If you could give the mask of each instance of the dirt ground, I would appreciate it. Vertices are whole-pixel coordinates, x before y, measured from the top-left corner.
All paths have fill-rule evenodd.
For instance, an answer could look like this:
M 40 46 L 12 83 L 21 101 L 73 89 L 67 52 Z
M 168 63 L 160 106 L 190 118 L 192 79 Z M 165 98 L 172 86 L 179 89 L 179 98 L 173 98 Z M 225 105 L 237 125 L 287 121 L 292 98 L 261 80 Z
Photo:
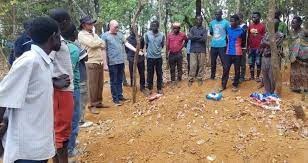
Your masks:
M 153 102 L 148 102 L 144 95 L 138 92 L 137 103 L 128 102 L 120 107 L 114 107 L 111 101 L 109 85 L 105 83 L 104 90 L 104 103 L 113 107 L 101 110 L 99 115 L 86 114 L 86 119 L 95 123 L 92 127 L 81 129 L 79 137 L 79 149 L 83 152 L 78 159 L 81 162 L 97 163 L 108 162 L 205 162 L 238 163 L 259 162 L 308 163 L 308 142 L 306 137 L 301 135 L 307 134 L 304 121 L 296 118 L 293 106 L 298 104 L 301 99 L 301 94 L 292 93 L 288 89 L 288 71 L 284 71 L 283 76 L 283 90 L 281 111 L 270 111 L 254 106 L 248 102 L 250 94 L 254 92 L 262 92 L 264 89 L 258 89 L 258 84 L 254 81 L 248 81 L 240 84 L 240 91 L 235 93 L 230 90 L 232 81 L 228 81 L 228 89 L 223 94 L 224 98 L 219 102 L 205 100 L 205 94 L 212 92 L 220 86 L 221 80 L 217 78 L 215 81 L 207 79 L 201 87 L 196 83 L 191 87 L 187 87 L 187 80 L 182 81 L 177 88 L 171 88 L 167 82 L 164 89 L 165 96 Z M 131 98 L 131 87 L 124 87 L 124 96 Z M 165 72 L 165 81 L 168 81 L 169 72 Z M 205 75 L 208 79 L 209 72 Z M 221 67 L 218 74 L 221 74 Z

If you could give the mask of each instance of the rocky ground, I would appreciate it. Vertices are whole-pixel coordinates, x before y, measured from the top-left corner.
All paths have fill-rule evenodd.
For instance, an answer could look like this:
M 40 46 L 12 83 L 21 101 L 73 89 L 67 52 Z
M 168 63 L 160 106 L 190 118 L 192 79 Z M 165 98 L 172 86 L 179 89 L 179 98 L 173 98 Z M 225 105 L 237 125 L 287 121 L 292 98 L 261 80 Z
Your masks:
M 156 101 L 149 102 L 144 95 L 138 92 L 137 103 L 128 102 L 120 107 L 113 107 L 108 82 L 104 87 L 104 102 L 112 107 L 108 109 L 101 110 L 99 115 L 86 114 L 86 120 L 94 122 L 93 126 L 81 129 L 79 137 L 79 148 L 81 155 L 77 158 L 77 162 L 101 163 L 106 162 L 210 162 L 238 163 L 259 162 L 303 163 L 308 162 L 308 144 L 307 137 L 308 133 L 307 114 L 307 100 L 302 102 L 302 95 L 290 92 L 288 88 L 288 69 L 283 74 L 283 87 L 281 111 L 269 111 L 252 105 L 249 101 L 249 95 L 253 92 L 262 92 L 255 81 L 248 81 L 241 84 L 240 91 L 235 93 L 231 91 L 231 85 L 229 80 L 229 89 L 223 92 L 224 98 L 220 101 L 213 101 L 205 100 L 205 95 L 217 89 L 220 85 L 220 79 L 214 80 L 208 80 L 200 87 L 197 83 L 188 88 L 186 79 L 179 83 L 178 87 L 172 88 L 166 82 L 164 90 L 165 95 Z M 7 72 L 7 66 L 1 57 L 0 80 Z M 131 88 L 125 86 L 124 91 L 126 97 L 131 97 Z M 169 81 L 169 72 L 165 71 L 165 81 Z M 210 75 L 207 70 L 206 78 Z
M 288 76 L 285 70 L 281 111 L 269 111 L 252 105 L 249 101 L 249 95 L 253 92 L 262 92 L 255 81 L 248 81 L 241 84 L 240 91 L 235 93 L 231 91 L 231 84 L 229 80 L 229 89 L 223 92 L 224 98 L 219 102 L 205 100 L 205 94 L 216 90 L 220 85 L 220 79 L 214 80 L 206 80 L 202 87 L 196 83 L 191 87 L 187 87 L 187 81 L 183 81 L 175 88 L 171 88 L 167 82 L 164 89 L 165 95 L 154 102 L 149 102 L 140 92 L 138 96 L 138 103 L 127 102 L 123 107 L 113 107 L 108 83 L 104 88 L 104 102 L 112 107 L 101 111 L 97 116 L 89 114 L 85 115 L 87 120 L 94 122 L 93 126 L 81 129 L 79 139 L 79 148 L 82 153 L 78 159 L 81 162 L 99 163 L 104 162 L 170 162 L 244 162 L 286 162 L 303 163 L 308 162 L 307 122 L 305 116 L 307 112 L 307 101 L 301 102 L 302 95 L 290 92 L 288 88 Z M 127 87 L 124 90 L 126 97 L 131 97 L 131 88 Z M 165 81 L 168 81 L 168 72 L 165 72 Z

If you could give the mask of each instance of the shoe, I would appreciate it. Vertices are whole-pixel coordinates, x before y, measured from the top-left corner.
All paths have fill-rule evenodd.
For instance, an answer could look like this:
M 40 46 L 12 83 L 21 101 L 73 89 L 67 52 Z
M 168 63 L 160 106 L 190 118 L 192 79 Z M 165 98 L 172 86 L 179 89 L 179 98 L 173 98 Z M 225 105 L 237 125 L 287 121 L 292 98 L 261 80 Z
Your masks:
M 123 86 L 125 87 L 129 87 L 129 86 L 128 82 L 123 82 Z
M 193 83 L 192 81 L 189 81 L 188 84 L 189 87 L 191 87 Z
M 99 112 L 96 107 L 89 107 L 89 109 L 90 113 L 95 114 L 99 114 Z
M 262 82 L 258 87 L 258 89 L 260 89 L 264 87 L 264 83 Z
M 233 86 L 232 90 L 233 92 L 237 92 L 238 91 L 238 87 Z
M 176 88 L 174 87 L 178 84 L 174 81 L 172 81 L 171 84 L 171 88 Z
M 203 84 L 203 80 L 199 80 L 198 83 L 199 86 L 202 86 Z
M 108 108 L 110 107 L 101 103 L 98 104 L 94 107 L 99 108 Z
M 119 99 L 120 101 L 125 102 L 129 101 L 129 99 L 123 97 Z
M 258 77 L 254 80 L 259 83 L 260 81 L 261 83 L 261 81 L 260 77 Z
M 239 81 L 241 83 L 245 81 L 245 79 L 244 78 L 240 78 Z
M 250 80 L 254 80 L 256 79 L 252 76 L 248 79 Z
M 218 90 L 218 92 L 221 92 L 225 90 L 227 88 L 225 87 L 220 87 Z
M 72 150 L 68 150 L 68 157 L 73 158 L 71 157 L 76 157 L 79 153 L 79 151 L 75 148 Z
M 145 88 L 146 89 L 142 89 L 140 90 L 145 96 L 149 96 L 149 90 Z
M 158 90 L 157 93 L 159 94 L 163 94 L 163 91 L 162 90 Z
M 121 104 L 119 101 L 117 101 L 115 102 L 114 103 L 116 107 L 122 106 L 122 102 Z
M 89 121 L 87 122 L 86 122 L 78 127 L 82 128 L 87 128 L 92 126 L 93 124 L 94 123 Z

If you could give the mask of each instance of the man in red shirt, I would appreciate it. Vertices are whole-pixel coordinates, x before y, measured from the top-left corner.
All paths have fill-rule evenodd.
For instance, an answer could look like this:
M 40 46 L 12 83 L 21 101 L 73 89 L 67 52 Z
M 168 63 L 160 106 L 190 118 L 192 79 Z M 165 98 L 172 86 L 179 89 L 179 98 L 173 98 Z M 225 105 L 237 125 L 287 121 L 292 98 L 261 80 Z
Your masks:
M 251 78 L 249 79 L 254 80 L 255 78 L 255 74 L 254 76 L 255 68 L 255 64 L 257 67 L 257 76 L 256 81 L 259 82 L 261 81 L 259 77 L 260 77 L 261 69 L 261 60 L 260 47 L 261 41 L 264 36 L 266 31 L 265 26 L 264 24 L 260 22 L 261 14 L 258 12 L 253 12 L 252 16 L 252 20 L 253 22 L 249 25 L 248 30 L 248 41 L 249 57 L 248 55 L 250 71 Z
M 176 69 L 177 67 L 178 74 L 177 78 L 179 82 L 180 81 L 182 80 L 182 64 L 183 58 L 182 53 L 182 49 L 185 45 L 187 43 L 188 39 L 185 33 L 181 32 L 180 31 L 180 23 L 176 22 L 172 24 L 172 32 L 168 34 L 167 39 L 167 54 L 166 56 L 170 66 L 170 70 L 171 78 L 172 85 L 176 85 Z

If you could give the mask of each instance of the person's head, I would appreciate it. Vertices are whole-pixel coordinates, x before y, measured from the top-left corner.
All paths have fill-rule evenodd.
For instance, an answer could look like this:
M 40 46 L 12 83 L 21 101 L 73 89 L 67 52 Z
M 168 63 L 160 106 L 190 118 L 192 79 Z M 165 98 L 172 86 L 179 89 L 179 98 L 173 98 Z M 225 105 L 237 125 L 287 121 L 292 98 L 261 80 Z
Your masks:
M 71 21 L 71 19 L 69 14 L 66 10 L 59 8 L 55 8 L 57 9 L 51 9 L 49 12 L 49 16 L 58 22 L 61 32 L 63 32 L 67 30 L 70 25 Z
M 261 18 L 261 16 L 260 12 L 253 12 L 252 15 L 252 19 L 253 23 L 259 23 Z
M 276 10 L 275 13 L 275 17 L 274 18 L 279 20 L 282 14 L 283 13 L 279 10 Z
M 232 15 L 230 18 L 230 24 L 232 28 L 234 28 L 238 27 L 240 19 L 238 15 L 234 14 L 236 15 Z
M 66 31 L 62 33 L 63 38 L 67 40 L 73 41 L 73 42 L 77 39 L 78 35 L 78 33 L 77 29 L 75 25 L 71 23 L 67 30 Z
M 302 21 L 301 17 L 297 16 L 295 16 L 292 21 L 291 24 L 293 30 L 297 30 L 301 28 L 302 22 Z
M 159 28 L 159 22 L 157 20 L 153 20 L 155 21 L 152 21 L 150 25 L 150 29 L 155 33 L 157 33 Z
M 180 28 L 181 24 L 178 22 L 174 22 L 172 25 L 172 29 L 173 33 L 178 34 L 180 32 Z
M 31 26 L 32 20 L 33 19 L 29 19 L 23 22 L 23 27 L 26 33 L 29 35 L 29 31 Z
M 238 21 L 243 22 L 244 22 L 243 15 L 242 13 L 237 13 L 238 16 L 240 20 Z
M 278 32 L 279 24 L 280 24 L 280 20 L 275 18 L 274 21 L 274 28 L 275 32 Z
M 222 20 L 222 15 L 223 13 L 221 9 L 217 9 L 215 12 L 215 19 L 218 21 Z
M 57 22 L 49 17 L 39 17 L 34 19 L 33 18 L 29 32 L 30 32 L 30 36 L 34 44 L 35 44 L 41 47 L 44 47 L 45 50 L 52 51 L 59 51 L 61 44 L 60 35 L 60 31 Z
M 93 32 L 93 29 L 96 22 L 96 20 L 93 20 L 90 16 L 86 16 L 80 19 L 80 29 L 83 30 L 87 31 L 91 33 Z
M 109 32 L 115 34 L 119 31 L 119 23 L 115 20 L 111 20 L 109 24 Z
M 196 25 L 198 26 L 202 26 L 203 20 L 203 19 L 201 15 L 197 15 L 199 16 L 196 16 Z

